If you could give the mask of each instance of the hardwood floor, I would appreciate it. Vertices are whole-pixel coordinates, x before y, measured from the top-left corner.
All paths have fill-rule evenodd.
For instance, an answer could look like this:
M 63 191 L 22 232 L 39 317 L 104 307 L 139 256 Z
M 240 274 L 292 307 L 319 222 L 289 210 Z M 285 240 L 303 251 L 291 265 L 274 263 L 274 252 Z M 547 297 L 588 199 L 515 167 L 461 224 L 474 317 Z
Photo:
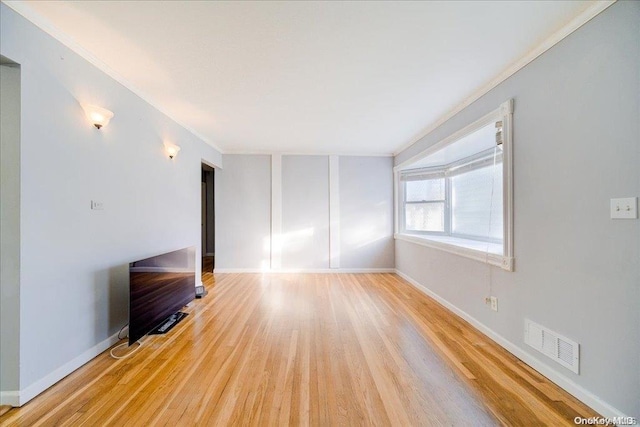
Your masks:
M 190 314 L 167 335 L 145 336 L 141 349 L 124 360 L 114 360 L 105 352 L 24 406 L 12 409 L 0 418 L 0 425 L 59 425 L 86 426 L 109 425 L 395 425 L 473 425 L 552 426 L 573 425 L 573 417 L 598 415 L 464 322 L 394 274 L 233 274 L 203 275 L 210 294 L 184 310 Z
M 213 273 L 214 267 L 214 257 L 212 256 L 203 256 L 202 259 L 202 270 L 203 274 L 206 273 Z

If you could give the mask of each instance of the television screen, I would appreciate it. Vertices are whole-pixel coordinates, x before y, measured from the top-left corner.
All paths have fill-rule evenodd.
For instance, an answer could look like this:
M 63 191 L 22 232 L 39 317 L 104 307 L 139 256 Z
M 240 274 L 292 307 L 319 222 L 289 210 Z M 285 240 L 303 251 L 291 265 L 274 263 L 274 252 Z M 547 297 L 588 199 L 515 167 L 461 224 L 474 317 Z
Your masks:
M 166 319 L 183 307 L 195 298 L 195 246 L 159 255 L 129 263 L 130 290 L 129 301 L 129 345 L 131 345 L 158 326 Z

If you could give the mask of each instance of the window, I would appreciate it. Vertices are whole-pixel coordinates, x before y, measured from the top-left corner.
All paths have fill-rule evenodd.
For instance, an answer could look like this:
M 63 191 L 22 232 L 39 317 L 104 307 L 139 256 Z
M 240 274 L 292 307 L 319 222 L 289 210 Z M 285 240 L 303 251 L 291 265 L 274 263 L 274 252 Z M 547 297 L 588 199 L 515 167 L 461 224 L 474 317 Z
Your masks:
M 397 214 L 396 237 L 402 239 L 452 252 L 512 270 L 513 266 L 512 244 L 511 151 L 511 116 L 512 102 L 508 101 L 500 108 L 455 134 L 396 167 Z
M 430 179 L 410 180 L 405 182 L 405 230 L 421 232 L 444 232 L 446 228 L 445 223 L 446 199 L 445 182 L 445 178 L 434 178 Z

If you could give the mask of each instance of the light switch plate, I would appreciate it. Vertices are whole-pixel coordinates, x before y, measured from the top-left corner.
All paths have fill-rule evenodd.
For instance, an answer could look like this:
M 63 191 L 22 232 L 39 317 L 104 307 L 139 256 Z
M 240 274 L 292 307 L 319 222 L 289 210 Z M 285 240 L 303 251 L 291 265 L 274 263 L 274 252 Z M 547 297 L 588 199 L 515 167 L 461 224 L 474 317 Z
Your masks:
M 611 199 L 611 219 L 638 219 L 637 210 L 637 197 L 631 197 L 629 198 L 621 198 Z
M 102 210 L 104 209 L 104 205 L 103 202 L 92 200 L 91 203 L 91 209 L 94 210 Z

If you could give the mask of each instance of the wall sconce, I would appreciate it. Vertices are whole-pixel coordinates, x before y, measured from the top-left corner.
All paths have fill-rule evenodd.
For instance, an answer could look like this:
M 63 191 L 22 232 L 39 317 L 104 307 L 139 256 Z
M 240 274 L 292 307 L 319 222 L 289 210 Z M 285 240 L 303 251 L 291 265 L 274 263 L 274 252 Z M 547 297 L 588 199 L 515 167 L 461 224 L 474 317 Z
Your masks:
M 165 142 L 164 145 L 166 154 L 167 154 L 170 159 L 172 159 L 177 155 L 181 148 L 180 146 L 171 143 Z
M 114 114 L 110 111 L 106 109 L 102 108 L 98 106 L 87 104 L 82 104 L 82 108 L 83 108 L 87 117 L 92 124 L 98 129 L 99 129 L 107 125 Z

